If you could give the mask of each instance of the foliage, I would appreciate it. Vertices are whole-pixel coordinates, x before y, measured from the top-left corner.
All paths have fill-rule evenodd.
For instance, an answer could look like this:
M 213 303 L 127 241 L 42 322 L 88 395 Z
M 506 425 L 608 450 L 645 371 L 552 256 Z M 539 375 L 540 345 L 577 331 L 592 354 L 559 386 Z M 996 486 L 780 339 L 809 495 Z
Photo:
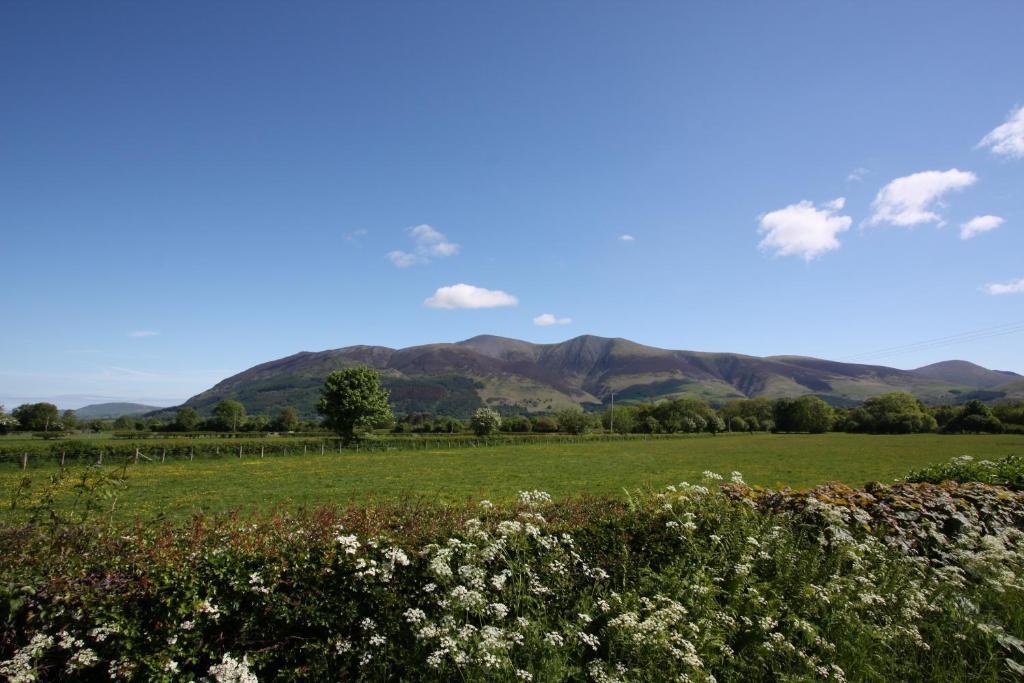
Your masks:
M 300 422 L 298 413 L 295 408 L 286 405 L 278 414 L 273 423 L 274 428 L 279 431 L 290 432 L 295 431 L 299 428 Z
M 317 410 L 324 418 L 324 424 L 339 434 L 344 445 L 348 445 L 358 437 L 359 432 L 372 428 L 375 424 L 394 419 L 388 403 L 389 392 L 381 386 L 379 372 L 365 366 L 357 366 L 333 372 L 326 378 Z
M 861 490 L 828 486 L 803 494 L 751 489 L 735 474 L 721 493 L 713 487 L 722 476 L 708 471 L 705 483 L 631 494 L 628 500 L 588 499 L 555 503 L 541 491 L 522 491 L 515 505 L 448 508 L 406 502 L 386 508 L 356 508 L 254 518 L 198 517 L 183 525 L 110 526 L 95 517 L 0 528 L 0 672 L 10 677 L 153 680 L 581 680 L 924 680 L 1000 679 L 1024 663 L 1024 535 L 1021 530 L 1024 496 L 982 484 L 905 484 Z
M 23 404 L 12 410 L 12 417 L 16 419 L 21 429 L 32 431 L 48 431 L 52 429 L 60 429 L 58 406 L 51 403 L 39 402 L 40 403 Z
M 246 411 L 245 407 L 241 402 L 231 399 L 227 399 L 221 401 L 214 406 L 212 413 L 214 421 L 222 430 L 227 431 L 237 432 L 240 426 L 245 423 L 246 415 Z
M 607 430 L 613 430 L 617 433 L 624 434 L 636 431 L 637 423 L 637 410 L 633 407 L 619 405 L 608 409 L 603 412 L 601 418 L 601 424 Z
M 532 427 L 532 431 L 538 433 L 554 433 L 558 431 L 558 424 L 553 417 L 545 416 L 539 416 L 531 419 Z
M 555 416 L 561 430 L 574 435 L 579 435 L 588 432 L 594 425 L 594 420 L 592 416 L 586 413 L 577 407 L 569 407 L 558 411 Z
M 470 421 L 470 427 L 477 436 L 486 436 L 499 430 L 502 424 L 502 419 L 497 412 L 489 408 L 478 408 L 473 414 Z
M 18 428 L 19 422 L 16 418 L 11 415 L 6 415 L 3 404 L 0 404 L 0 435 L 4 435 Z
M 201 419 L 197 411 L 193 408 L 189 406 L 183 406 L 177 410 L 173 425 L 176 431 L 187 432 L 194 432 L 200 423 Z
M 848 432 L 858 432 L 896 434 L 927 432 L 935 431 L 938 427 L 937 421 L 913 395 L 905 392 L 891 392 L 867 399 L 861 406 L 850 411 L 838 427 Z
M 996 460 L 980 459 L 965 455 L 953 458 L 947 463 L 939 464 L 912 471 L 905 479 L 910 482 L 920 482 L 941 483 L 945 481 L 953 481 L 961 483 L 978 482 L 1002 486 L 1018 491 L 1024 491 L 1024 458 L 1017 455 L 1010 455 Z
M 823 433 L 831 429 L 834 415 L 833 409 L 823 400 L 815 396 L 804 396 L 796 399 L 780 399 L 775 402 L 774 411 L 775 430 L 786 432 L 798 432 Z
M 948 433 L 1000 433 L 1004 431 L 1003 425 L 988 406 L 978 400 L 969 400 L 962 408 L 945 426 L 942 430 Z

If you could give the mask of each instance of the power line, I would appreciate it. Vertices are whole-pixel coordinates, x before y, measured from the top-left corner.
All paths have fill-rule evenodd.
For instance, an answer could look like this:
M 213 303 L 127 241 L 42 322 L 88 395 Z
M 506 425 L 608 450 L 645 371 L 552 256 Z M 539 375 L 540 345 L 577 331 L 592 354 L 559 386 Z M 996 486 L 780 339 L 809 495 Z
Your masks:
M 1024 332 L 1024 320 L 995 326 L 921 341 L 852 355 L 845 358 L 845 360 L 852 360 L 872 358 L 885 358 L 896 356 L 981 340 Z

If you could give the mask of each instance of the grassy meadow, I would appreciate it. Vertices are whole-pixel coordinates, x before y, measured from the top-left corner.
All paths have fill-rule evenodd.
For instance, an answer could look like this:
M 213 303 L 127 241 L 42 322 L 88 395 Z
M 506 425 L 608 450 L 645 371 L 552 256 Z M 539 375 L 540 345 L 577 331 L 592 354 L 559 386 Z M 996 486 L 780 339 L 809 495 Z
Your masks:
M 640 441 L 535 444 L 471 448 L 277 457 L 177 458 L 128 466 L 127 488 L 118 494 L 117 508 L 120 518 L 165 516 L 180 519 L 201 511 L 292 509 L 406 499 L 459 503 L 489 498 L 495 502 L 512 500 L 518 491 L 540 489 L 560 498 L 590 495 L 621 497 L 624 489 L 657 488 L 682 481 L 699 481 L 705 469 L 725 474 L 739 470 L 749 483 L 773 487 L 809 487 L 835 480 L 855 487 L 871 480 L 890 482 L 912 470 L 965 454 L 985 459 L 1024 453 L 1024 435 L 947 435 L 926 434 L 891 436 L 830 433 L 818 435 L 760 434 L 707 435 Z M 22 472 L 16 463 L 0 464 L 0 516 L 11 517 L 12 494 L 26 476 L 31 479 L 31 495 L 37 499 L 58 467 L 45 463 Z M 57 492 L 56 505 L 66 505 L 74 498 L 73 477 Z

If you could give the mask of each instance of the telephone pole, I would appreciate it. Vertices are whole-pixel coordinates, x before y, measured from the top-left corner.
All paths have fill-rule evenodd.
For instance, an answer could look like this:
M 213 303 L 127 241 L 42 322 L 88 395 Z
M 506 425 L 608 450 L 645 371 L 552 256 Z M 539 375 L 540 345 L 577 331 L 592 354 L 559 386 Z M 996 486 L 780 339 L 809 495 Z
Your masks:
M 614 433 L 614 389 L 611 392 L 611 404 L 610 411 L 609 416 L 610 414 L 610 422 L 609 431 Z

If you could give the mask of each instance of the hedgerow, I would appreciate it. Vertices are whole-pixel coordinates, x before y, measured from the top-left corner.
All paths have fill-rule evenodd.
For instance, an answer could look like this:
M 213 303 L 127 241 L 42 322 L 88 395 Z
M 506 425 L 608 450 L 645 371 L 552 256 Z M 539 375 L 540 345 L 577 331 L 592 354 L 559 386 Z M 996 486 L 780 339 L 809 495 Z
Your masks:
M 939 483 L 944 481 L 969 482 L 980 482 L 1002 486 L 1018 491 L 1024 490 L 1024 458 L 1017 455 L 1010 455 L 997 460 L 977 459 L 967 455 L 954 458 L 947 463 L 943 463 L 913 471 L 906 477 L 906 481 Z
M 112 524 L 87 504 L 66 516 L 38 502 L 32 522 L 0 529 L 0 672 L 17 681 L 40 680 L 500 680 L 993 680 L 1024 672 L 1024 494 L 985 484 L 902 484 L 855 489 L 835 486 L 800 492 L 750 489 L 736 473 L 724 487 L 710 471 L 704 483 L 631 494 L 625 501 L 593 499 L 553 502 L 544 492 L 523 492 L 514 506 L 448 507 L 409 501 L 382 507 L 324 509 L 302 514 L 197 516 L 187 524 Z M 85 499 L 125 483 L 112 475 L 80 475 Z

